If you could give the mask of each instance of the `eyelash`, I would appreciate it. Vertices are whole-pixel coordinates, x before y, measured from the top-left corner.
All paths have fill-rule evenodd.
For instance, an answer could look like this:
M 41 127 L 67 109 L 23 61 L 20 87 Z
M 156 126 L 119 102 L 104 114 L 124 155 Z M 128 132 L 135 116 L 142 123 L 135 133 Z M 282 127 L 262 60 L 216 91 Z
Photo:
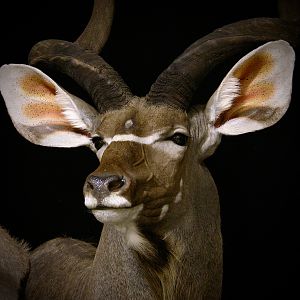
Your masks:
M 186 146 L 188 142 L 188 136 L 182 133 L 178 132 L 177 132 L 167 139 L 180 146 Z

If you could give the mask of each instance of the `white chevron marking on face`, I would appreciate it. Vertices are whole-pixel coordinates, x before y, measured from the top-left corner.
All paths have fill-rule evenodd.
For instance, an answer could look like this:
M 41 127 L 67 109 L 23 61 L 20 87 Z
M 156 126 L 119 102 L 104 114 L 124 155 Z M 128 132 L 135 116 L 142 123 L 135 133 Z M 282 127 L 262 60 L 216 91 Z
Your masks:
M 135 142 L 143 144 L 148 144 L 148 145 L 152 144 L 158 140 L 160 140 L 159 139 L 161 135 L 160 133 L 154 133 L 154 134 L 144 137 L 140 137 L 133 134 L 124 134 L 116 135 L 112 138 L 105 138 L 104 141 L 108 144 L 112 143 L 113 142 L 117 142 L 126 141 Z

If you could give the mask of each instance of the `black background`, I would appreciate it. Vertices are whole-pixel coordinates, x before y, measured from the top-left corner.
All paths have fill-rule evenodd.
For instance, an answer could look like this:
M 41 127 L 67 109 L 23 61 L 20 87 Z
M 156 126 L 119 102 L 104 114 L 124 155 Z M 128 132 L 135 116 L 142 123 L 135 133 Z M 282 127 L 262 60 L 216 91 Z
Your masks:
M 219 189 L 222 217 L 222 227 L 224 242 L 224 284 L 223 299 L 299 299 L 299 245 L 299 148 L 298 144 L 299 94 L 299 62 L 296 63 L 292 103 L 286 115 L 274 126 L 258 132 L 232 137 L 225 136 L 215 155 L 206 161 Z M 97 167 L 97 158 L 88 148 L 68 149 L 47 148 L 30 144 L 16 132 L 9 118 L 3 100 L 0 104 L 1 177 L 0 222 L 14 235 L 27 241 L 33 247 L 53 237 L 65 235 L 96 242 L 101 232 L 101 226 L 85 208 L 82 192 L 82 187 L 86 176 Z M 144 95 L 159 74 L 192 42 L 220 26 L 242 19 L 262 16 L 277 17 L 276 1 L 261 1 L 253 0 L 243 2 L 229 1 L 219 2 L 211 1 L 205 2 L 205 8 L 202 1 L 188 1 L 176 3 L 172 1 L 117 1 L 114 21 L 111 34 L 102 55 L 122 76 L 134 93 Z M 50 1 L 11 1 L 1 5 L 1 63 L 26 63 L 28 53 L 32 45 L 41 39 L 55 38 L 74 41 L 88 21 L 93 1 Z

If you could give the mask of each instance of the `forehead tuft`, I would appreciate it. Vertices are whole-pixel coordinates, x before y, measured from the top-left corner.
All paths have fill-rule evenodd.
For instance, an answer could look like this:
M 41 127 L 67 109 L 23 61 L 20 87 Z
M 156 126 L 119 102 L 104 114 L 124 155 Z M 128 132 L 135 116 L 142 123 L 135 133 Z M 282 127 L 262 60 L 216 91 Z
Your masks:
M 126 121 L 124 125 L 125 129 L 129 129 L 132 128 L 133 124 L 133 120 L 131 119 L 130 119 Z
M 99 127 L 100 134 L 104 136 L 113 136 L 117 134 L 134 134 L 140 136 L 144 136 L 163 129 L 170 129 L 178 125 L 186 127 L 188 126 L 187 117 L 186 113 L 181 110 L 169 106 L 148 104 L 144 99 L 135 99 L 127 104 L 126 106 L 121 109 L 107 112 L 102 117 L 101 123 Z

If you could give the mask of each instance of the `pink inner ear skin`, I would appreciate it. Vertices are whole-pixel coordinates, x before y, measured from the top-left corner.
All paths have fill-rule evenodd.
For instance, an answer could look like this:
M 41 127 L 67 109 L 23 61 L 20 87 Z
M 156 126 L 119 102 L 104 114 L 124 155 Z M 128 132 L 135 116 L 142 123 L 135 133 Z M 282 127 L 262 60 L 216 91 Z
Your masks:
M 270 82 L 261 82 L 251 86 L 251 85 L 247 87 L 248 88 L 243 91 L 242 90 L 241 96 L 238 96 L 235 100 L 231 108 L 230 107 L 230 111 L 235 110 L 238 106 L 239 108 L 244 107 L 248 107 L 259 106 L 265 101 L 271 98 L 274 94 L 275 89 L 273 84 Z M 242 88 L 243 90 L 243 85 Z
M 56 94 L 56 90 L 54 85 L 44 80 L 42 77 L 35 74 L 30 74 L 32 75 L 27 75 L 21 79 L 20 85 L 22 89 L 25 93 L 26 95 L 31 96 L 42 98 L 43 100 L 50 101 L 54 101 L 54 99 Z
M 233 75 L 235 77 L 241 80 L 242 81 L 245 88 L 253 82 L 253 80 L 256 80 L 264 76 L 272 71 L 274 64 L 273 58 L 272 58 L 271 54 L 270 54 L 266 52 L 259 52 L 261 53 L 257 53 L 250 57 L 246 60 L 234 70 Z
M 275 91 L 275 87 L 273 83 L 264 79 L 266 75 L 272 71 L 274 64 L 272 56 L 269 53 L 261 52 L 250 57 L 235 69 L 232 75 L 240 80 L 240 95 L 234 99 L 230 108 L 222 113 L 217 119 L 214 125 L 218 128 L 219 127 L 229 120 L 247 115 L 247 112 L 254 109 L 262 106 L 264 102 L 265 102 L 273 96 Z M 254 120 L 255 116 L 253 116 Z
M 29 103 L 25 105 L 23 105 L 22 109 L 25 116 L 30 119 L 34 119 L 38 121 L 46 121 L 46 120 L 51 124 L 70 126 L 70 124 L 65 118 L 63 114 L 59 105 L 51 103 Z

